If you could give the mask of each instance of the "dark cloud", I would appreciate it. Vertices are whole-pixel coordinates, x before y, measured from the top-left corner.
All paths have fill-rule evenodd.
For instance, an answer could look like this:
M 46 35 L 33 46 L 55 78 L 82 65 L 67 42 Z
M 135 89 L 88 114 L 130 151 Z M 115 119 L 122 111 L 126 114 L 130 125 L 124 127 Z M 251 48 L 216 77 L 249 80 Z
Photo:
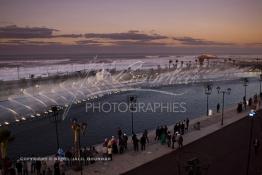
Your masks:
M 81 40 L 74 42 L 78 45 L 101 45 L 105 43 L 105 42 L 94 40 L 89 39 L 85 40 Z
M 53 32 L 57 31 L 59 30 L 43 27 L 19 27 L 15 25 L 11 25 L 11 26 L 0 27 L 0 38 L 48 38 L 52 37 Z
M 27 39 L 34 38 L 79 38 L 84 36 L 81 34 L 68 34 L 54 35 L 54 32 L 56 32 L 60 30 L 50 28 L 42 27 L 19 27 L 15 25 L 12 25 L 8 26 L 0 27 L 0 38 L 12 39 L 13 38 Z
M 168 44 L 163 42 L 159 42 L 145 41 L 116 41 L 112 42 L 113 45 L 122 46 L 167 46 Z
M 140 32 L 136 30 L 134 30 L 130 31 L 121 33 L 91 33 L 85 34 L 85 37 L 88 38 L 98 38 L 103 39 L 120 40 L 133 40 L 148 41 L 152 40 L 165 39 L 169 37 L 157 34 L 148 34 L 140 33 Z
M 229 45 L 234 45 L 234 43 L 228 43 L 222 42 L 210 41 L 202 39 L 198 39 L 190 37 L 173 37 L 173 39 L 179 42 L 184 45 L 214 45 L 218 46 Z
M 24 45 L 53 45 L 62 44 L 58 42 L 44 41 L 38 41 L 22 40 L 7 40 L 9 41 L 0 42 L 0 45 L 21 45 L 19 46 Z
M 61 35 L 54 35 L 51 37 L 56 38 L 80 38 L 84 36 L 81 34 L 63 34 Z
M 167 45 L 167 43 L 161 42 L 148 41 L 132 40 L 111 40 L 107 41 L 95 40 L 88 39 L 90 40 L 81 40 L 74 42 L 78 45 L 88 45 L 105 46 L 137 46 L 162 46 Z

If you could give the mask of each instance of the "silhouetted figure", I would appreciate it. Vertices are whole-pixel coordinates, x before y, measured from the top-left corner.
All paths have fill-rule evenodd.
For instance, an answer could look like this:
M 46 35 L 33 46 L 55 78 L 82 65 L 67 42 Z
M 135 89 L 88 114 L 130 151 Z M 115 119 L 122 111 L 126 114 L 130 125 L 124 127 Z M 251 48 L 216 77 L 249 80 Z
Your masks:
M 147 144 L 148 143 L 149 143 L 148 133 L 147 129 L 145 129 L 143 135 L 145 136 Z
M 138 151 L 139 150 L 138 145 L 139 141 L 136 135 L 137 134 L 133 134 L 132 139 L 133 143 L 134 151 Z
M 119 152 L 121 155 L 124 151 L 124 141 L 122 137 L 120 137 L 119 140 Z
M 172 147 L 174 150 L 174 145 L 176 141 L 177 137 L 176 139 L 177 133 L 174 133 L 172 136 Z
M 253 103 L 253 102 L 252 98 L 249 98 L 248 102 L 248 106 L 251 107 Z
M 23 164 L 23 175 L 28 175 L 29 171 L 28 173 L 28 165 L 27 161 L 24 161 Z
M 54 175 L 60 175 L 60 165 L 59 161 L 56 161 L 54 164 Z
M 123 139 L 124 149 L 127 150 L 127 147 L 128 137 L 124 132 Z
M 159 125 L 156 129 L 155 134 L 155 140 L 159 140 L 160 138 L 160 130 Z
M 142 135 L 141 139 L 140 137 L 141 150 L 144 151 L 145 149 L 146 143 L 146 139 L 145 135 Z
M 179 135 L 178 138 L 178 144 L 179 148 L 182 148 L 183 146 L 183 139 L 182 135 Z
M 243 99 L 243 103 L 245 111 L 246 109 L 246 104 L 247 106 L 246 97 L 244 95 Z
M 114 136 L 113 135 L 111 139 L 112 145 L 112 150 L 114 154 L 117 154 L 118 152 L 117 140 L 116 140 Z
M 17 173 L 18 175 L 22 175 L 22 168 L 23 166 L 21 161 L 17 161 L 16 164 Z
M 220 104 L 218 102 L 217 107 L 217 113 L 221 112 L 220 111 Z
M 41 167 L 41 161 L 36 161 L 36 169 L 37 175 L 40 175 Z
M 189 126 L 189 119 L 187 117 L 186 122 L 186 129 L 188 132 Z
M 185 122 L 181 122 L 181 133 L 183 136 L 185 129 Z
M 171 141 L 172 137 L 170 131 L 168 131 L 167 138 L 167 144 L 169 148 L 171 145 Z
M 179 127 L 177 122 L 174 127 L 174 134 L 177 132 L 179 132 Z
M 117 132 L 118 136 L 119 139 L 122 135 L 122 131 L 120 127 L 119 127 Z
M 112 153 L 113 153 L 112 149 L 112 145 L 109 145 L 107 149 L 107 152 L 109 160 L 113 161 L 112 160 Z
M 238 113 L 242 112 L 242 103 L 238 103 L 237 110 Z

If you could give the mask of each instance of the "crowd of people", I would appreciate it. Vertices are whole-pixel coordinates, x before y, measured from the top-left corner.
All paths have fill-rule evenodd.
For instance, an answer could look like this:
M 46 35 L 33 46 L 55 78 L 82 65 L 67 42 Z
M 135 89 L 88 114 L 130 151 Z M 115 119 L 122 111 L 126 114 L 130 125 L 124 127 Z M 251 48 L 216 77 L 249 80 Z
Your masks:
M 47 165 L 47 161 L 33 159 L 29 161 L 17 160 L 16 162 L 12 162 L 11 160 L 7 158 L 8 160 L 5 161 L 6 167 L 10 167 L 6 170 L 2 170 L 1 174 L 6 175 L 65 175 L 65 171 L 66 169 L 65 165 L 63 161 L 58 161 L 57 159 L 53 165 L 53 167 L 51 167 Z
M 243 98 L 242 102 L 239 102 L 237 106 L 237 111 L 238 113 L 242 112 L 242 111 L 247 109 L 247 105 L 249 108 L 256 109 L 257 105 L 260 106 L 260 102 L 261 96 L 260 99 L 256 93 L 253 97 L 254 98 L 250 97 L 247 102 L 245 95 Z
M 156 141 L 161 143 L 161 145 L 166 145 L 169 147 L 175 148 L 175 143 L 177 143 L 179 149 L 183 146 L 183 137 L 184 133 L 188 131 L 189 127 L 189 119 L 187 118 L 186 120 L 179 122 L 174 125 L 173 132 L 169 131 L 167 126 L 159 126 L 157 127 L 155 132 L 155 136 L 152 140 Z M 127 149 L 128 151 L 128 138 L 127 134 L 123 132 L 121 128 L 118 128 L 117 135 L 118 135 L 116 139 L 115 135 L 110 138 L 106 138 L 103 144 L 102 149 L 103 157 L 105 158 L 109 158 L 109 160 L 113 160 L 113 155 L 116 154 L 123 154 Z M 146 149 L 146 145 L 150 144 L 149 143 L 149 138 L 147 129 L 145 129 L 143 133 L 139 136 L 137 134 L 133 133 L 131 139 L 131 141 L 133 146 L 133 150 L 136 152 L 140 151 L 138 150 L 145 151 Z
M 161 126 L 156 128 L 155 135 L 155 140 L 159 140 L 162 145 L 167 144 L 168 147 L 172 147 L 173 149 L 175 148 L 175 144 L 176 142 L 178 143 L 178 147 L 181 148 L 183 145 L 183 137 L 184 133 L 188 131 L 189 127 L 189 120 L 187 117 L 187 119 L 181 122 L 177 122 L 174 126 L 173 130 L 173 134 L 171 134 L 171 131 L 169 131 L 167 126 Z

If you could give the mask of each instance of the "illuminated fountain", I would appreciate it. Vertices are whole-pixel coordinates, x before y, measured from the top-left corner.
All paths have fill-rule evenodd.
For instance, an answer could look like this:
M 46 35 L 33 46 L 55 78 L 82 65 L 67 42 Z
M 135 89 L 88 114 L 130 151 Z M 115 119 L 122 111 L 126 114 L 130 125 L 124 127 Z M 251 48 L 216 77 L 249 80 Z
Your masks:
M 8 125 L 13 122 L 20 122 L 30 118 L 36 118 L 46 116 L 49 114 L 50 106 L 55 105 L 64 106 L 67 113 L 71 104 L 76 105 L 89 100 L 96 100 L 106 95 L 110 95 L 136 88 L 152 88 L 164 86 L 169 86 L 177 84 L 183 84 L 210 81 L 231 80 L 250 75 L 248 74 L 248 68 L 240 69 L 237 67 L 221 65 L 217 65 L 213 67 L 210 67 L 206 65 L 200 66 L 196 65 L 191 66 L 187 63 L 181 64 L 172 69 L 163 71 L 154 70 L 153 73 L 147 70 L 143 70 L 143 61 L 138 61 L 128 66 L 126 70 L 119 71 L 114 74 L 112 74 L 104 68 L 96 72 L 94 77 L 89 74 L 91 69 L 83 73 L 80 77 L 68 79 L 58 83 L 34 85 L 30 88 L 20 90 L 20 94 L 9 97 L 4 101 L 0 101 L 0 110 L 1 114 L 0 121 L 1 125 L 7 124 Z

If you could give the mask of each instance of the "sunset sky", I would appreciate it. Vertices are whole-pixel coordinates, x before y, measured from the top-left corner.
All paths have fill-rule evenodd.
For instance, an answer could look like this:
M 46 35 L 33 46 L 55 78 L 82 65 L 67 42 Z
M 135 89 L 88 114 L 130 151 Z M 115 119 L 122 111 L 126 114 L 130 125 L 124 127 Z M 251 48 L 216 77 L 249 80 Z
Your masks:
M 45 53 L 66 52 L 68 53 L 103 52 L 182 52 L 189 53 L 194 52 L 219 52 L 262 53 L 262 0 L 145 0 L 0 0 L 0 54 L 13 53 Z

